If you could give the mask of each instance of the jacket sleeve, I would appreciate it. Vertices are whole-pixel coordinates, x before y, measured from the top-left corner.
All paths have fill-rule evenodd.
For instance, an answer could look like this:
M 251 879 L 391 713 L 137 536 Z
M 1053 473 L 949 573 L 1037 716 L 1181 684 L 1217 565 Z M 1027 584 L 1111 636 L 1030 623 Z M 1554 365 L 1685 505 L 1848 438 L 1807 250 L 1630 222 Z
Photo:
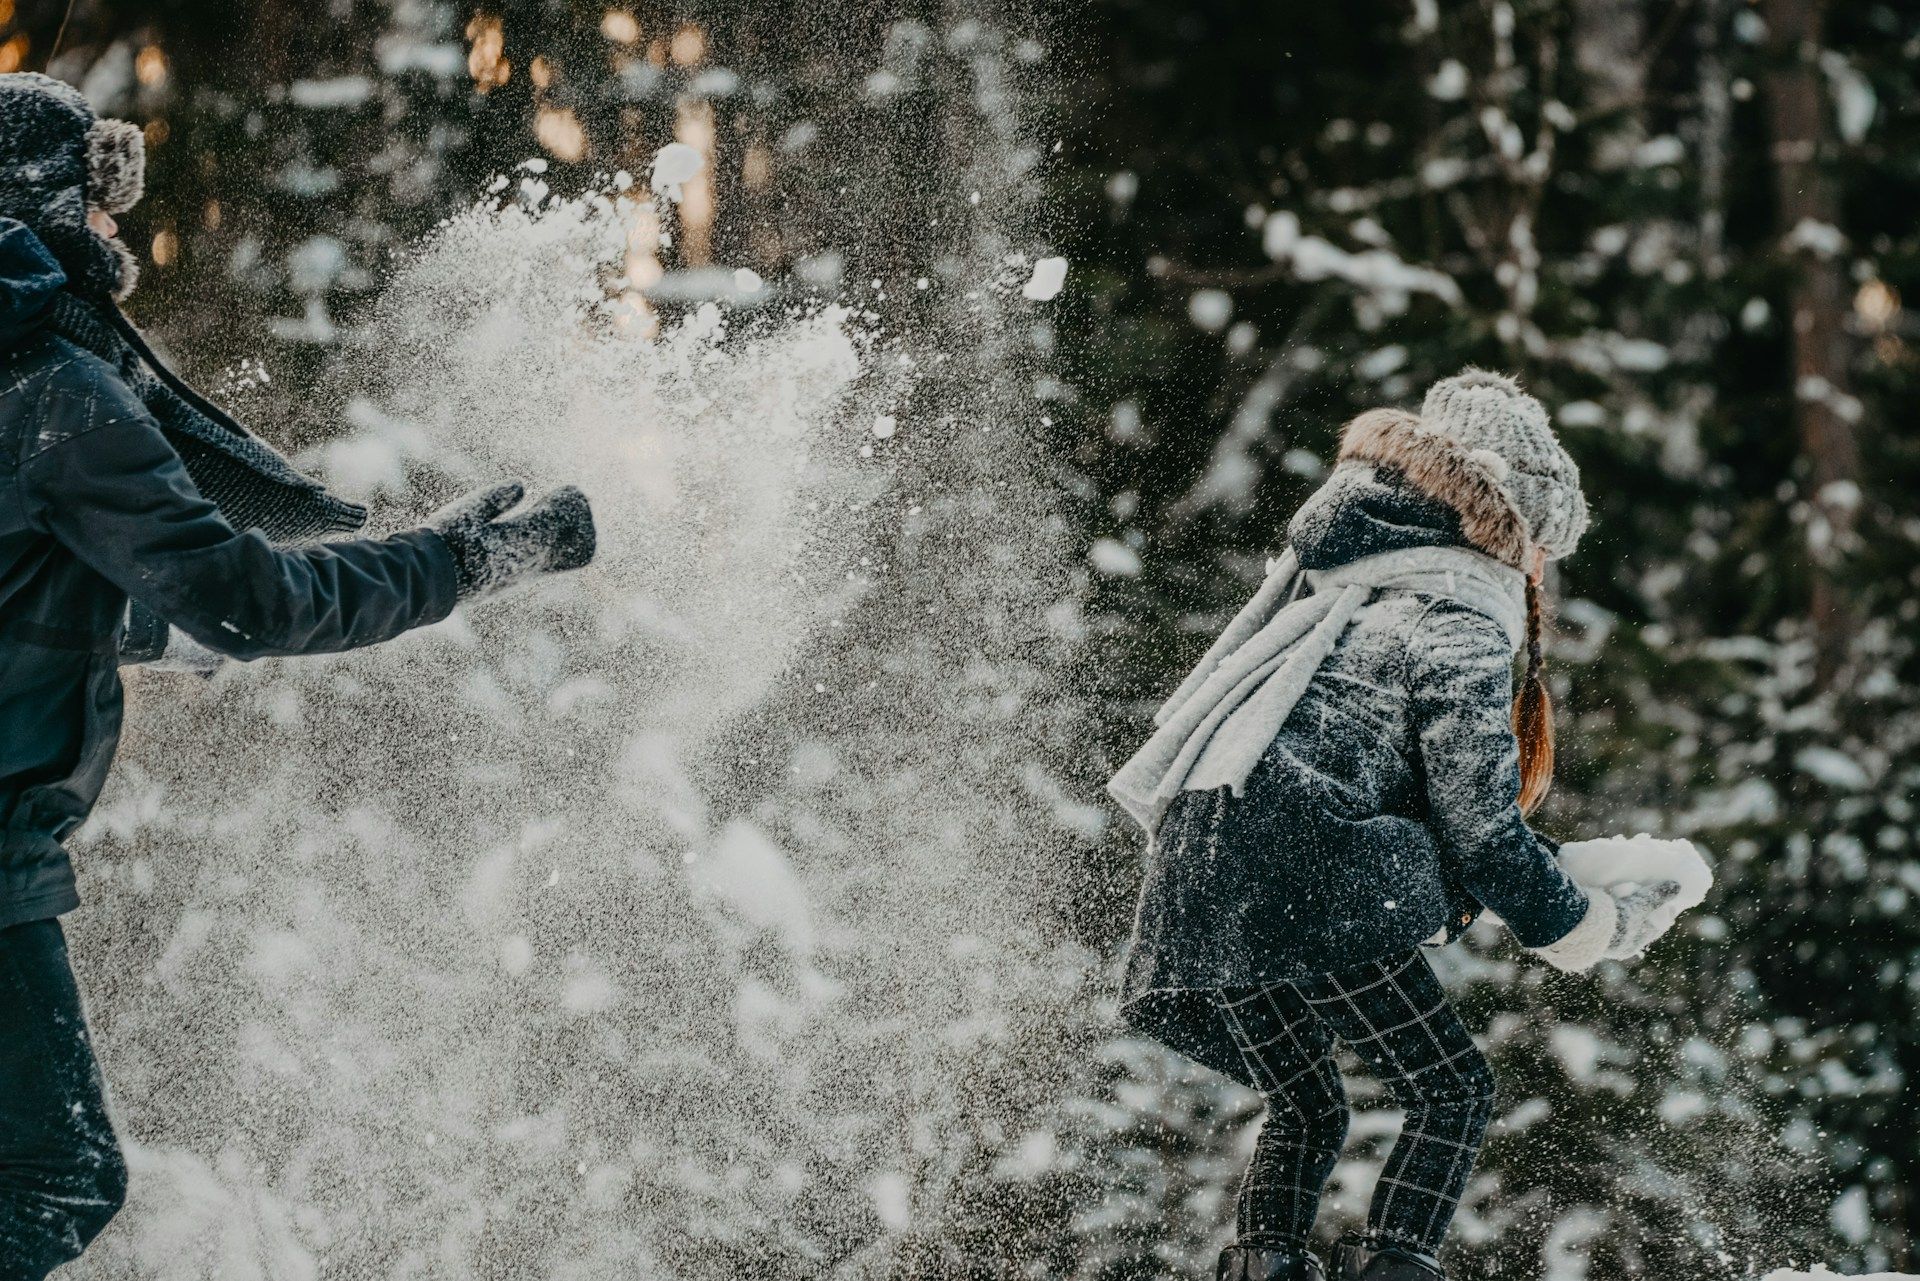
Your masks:
M 1589 913 L 1589 895 L 1558 868 L 1550 844 L 1529 829 L 1519 806 L 1518 744 L 1511 726 L 1513 659 L 1504 634 L 1493 620 L 1453 601 L 1432 604 L 1412 636 L 1409 669 L 1412 716 L 1425 773 L 1431 826 L 1467 891 L 1500 916 L 1523 945 L 1540 949 L 1568 937 Z
M 239 659 L 332 652 L 373 644 L 445 617 L 455 604 L 455 571 L 450 549 L 430 530 L 414 530 L 381 540 L 350 540 L 291 550 L 274 548 L 259 531 L 237 532 L 198 490 L 157 424 L 127 388 L 103 368 L 83 385 L 49 388 L 39 407 L 40 430 L 17 474 L 28 517 L 133 599 L 212 650 Z

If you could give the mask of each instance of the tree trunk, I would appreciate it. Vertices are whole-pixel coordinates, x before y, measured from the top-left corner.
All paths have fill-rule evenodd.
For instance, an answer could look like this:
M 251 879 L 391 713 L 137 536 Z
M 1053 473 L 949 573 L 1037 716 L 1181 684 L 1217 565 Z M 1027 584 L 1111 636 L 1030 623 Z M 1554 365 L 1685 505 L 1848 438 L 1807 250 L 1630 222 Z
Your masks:
M 1847 338 L 1844 322 L 1847 293 L 1837 226 L 1839 211 L 1834 185 L 1822 165 L 1827 140 L 1826 104 L 1816 60 L 1823 36 L 1825 0 L 1761 0 L 1760 8 L 1769 28 L 1770 63 L 1765 86 L 1782 246 L 1794 259 L 1795 271 L 1789 294 L 1793 378 L 1793 414 L 1810 474 L 1812 515 L 1807 534 L 1811 568 L 1810 622 L 1816 650 L 1816 674 L 1821 687 L 1830 687 L 1844 670 L 1854 626 L 1853 614 L 1839 579 L 1844 556 L 1852 540 L 1859 497 L 1855 402 L 1848 391 Z

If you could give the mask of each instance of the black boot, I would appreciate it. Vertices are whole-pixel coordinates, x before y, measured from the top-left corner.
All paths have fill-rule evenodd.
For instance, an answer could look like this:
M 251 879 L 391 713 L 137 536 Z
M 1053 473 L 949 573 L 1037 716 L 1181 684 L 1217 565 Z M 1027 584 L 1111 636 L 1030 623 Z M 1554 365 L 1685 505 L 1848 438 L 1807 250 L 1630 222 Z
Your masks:
M 1311 1252 L 1284 1247 L 1241 1246 L 1236 1245 L 1222 1252 L 1218 1263 L 1217 1281 L 1327 1281 L 1320 1259 Z
M 1336 1244 L 1334 1256 L 1338 1281 L 1445 1281 L 1445 1272 L 1436 1258 L 1413 1247 L 1372 1237 L 1346 1236 Z

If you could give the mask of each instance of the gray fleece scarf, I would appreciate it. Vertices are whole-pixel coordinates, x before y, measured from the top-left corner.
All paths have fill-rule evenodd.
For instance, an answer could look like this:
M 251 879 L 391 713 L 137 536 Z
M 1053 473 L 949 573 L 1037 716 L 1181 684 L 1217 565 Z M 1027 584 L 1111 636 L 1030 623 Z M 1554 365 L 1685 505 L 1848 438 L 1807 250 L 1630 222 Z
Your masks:
M 1411 590 L 1452 599 L 1497 621 L 1517 653 L 1525 632 L 1525 576 L 1480 551 L 1451 547 L 1424 547 L 1378 553 L 1329 570 L 1302 570 L 1291 548 L 1269 566 L 1269 574 L 1252 600 L 1236 616 L 1155 717 L 1156 733 L 1111 779 L 1107 789 L 1152 837 L 1173 800 L 1183 791 L 1228 787 L 1236 796 L 1356 613 L 1380 590 Z

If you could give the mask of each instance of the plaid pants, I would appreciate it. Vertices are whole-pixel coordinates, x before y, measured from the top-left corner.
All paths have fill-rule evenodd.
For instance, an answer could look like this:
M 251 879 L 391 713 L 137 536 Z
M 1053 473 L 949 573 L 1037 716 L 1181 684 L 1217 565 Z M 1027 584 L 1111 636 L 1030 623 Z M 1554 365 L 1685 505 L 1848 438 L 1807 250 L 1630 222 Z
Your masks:
M 1214 1001 L 1268 1107 L 1239 1199 L 1238 1228 L 1241 1243 L 1306 1248 L 1322 1192 L 1346 1139 L 1350 1110 L 1332 1052 L 1335 1037 L 1352 1049 L 1408 1114 L 1372 1199 L 1367 1223 L 1372 1234 L 1434 1252 L 1443 1238 L 1467 1183 L 1493 1110 L 1493 1079 L 1489 1066 L 1446 997 L 1425 957 L 1417 950 L 1401 957 L 1295 981 L 1215 990 Z

